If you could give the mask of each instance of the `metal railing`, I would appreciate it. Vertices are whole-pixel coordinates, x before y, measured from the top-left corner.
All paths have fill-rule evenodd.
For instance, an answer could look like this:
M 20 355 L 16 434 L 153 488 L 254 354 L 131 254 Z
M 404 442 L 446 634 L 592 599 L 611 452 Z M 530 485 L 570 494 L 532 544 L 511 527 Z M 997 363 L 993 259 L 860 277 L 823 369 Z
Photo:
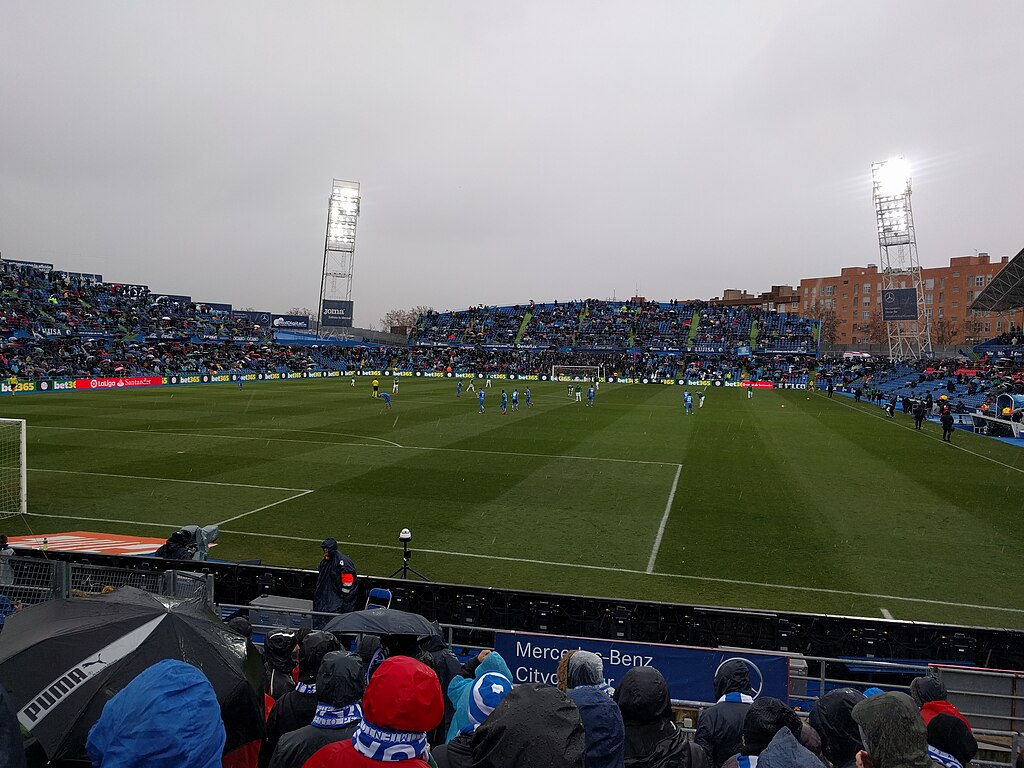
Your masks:
M 8 601 L 12 610 L 54 599 L 102 594 L 127 585 L 153 594 L 190 599 L 200 598 L 212 606 L 214 601 L 214 577 L 210 574 L 203 574 L 171 569 L 167 570 L 153 570 L 133 569 L 32 557 L 15 556 L 8 558 L 10 573 L 0 585 L 0 610 L 6 610 Z

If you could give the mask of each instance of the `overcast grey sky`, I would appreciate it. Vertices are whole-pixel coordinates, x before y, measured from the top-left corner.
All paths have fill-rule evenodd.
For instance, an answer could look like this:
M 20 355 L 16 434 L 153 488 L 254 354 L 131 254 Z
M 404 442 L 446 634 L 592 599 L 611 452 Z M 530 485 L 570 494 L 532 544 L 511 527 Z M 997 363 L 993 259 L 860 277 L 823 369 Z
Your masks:
M 358 179 L 363 189 L 354 285 L 356 325 L 369 325 L 390 308 L 426 304 L 442 309 L 489 303 L 593 297 L 708 298 L 731 286 L 755 291 L 878 259 L 869 183 L 870 163 L 903 151 L 914 166 L 914 214 L 924 266 L 977 250 L 1013 255 L 1024 245 L 1024 140 L 1023 2 L 758 0 L 748 2 L 446 1 L 198 2 L 0 0 L 0 250 L 6 258 L 35 258 L 172 293 L 277 311 L 316 304 L 331 178 Z

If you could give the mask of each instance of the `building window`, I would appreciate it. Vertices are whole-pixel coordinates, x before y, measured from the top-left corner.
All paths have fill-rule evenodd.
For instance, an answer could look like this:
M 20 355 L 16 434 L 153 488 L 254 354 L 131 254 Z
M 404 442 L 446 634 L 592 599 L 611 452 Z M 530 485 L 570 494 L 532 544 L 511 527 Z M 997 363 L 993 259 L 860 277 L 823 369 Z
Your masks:
M 961 292 L 960 291 L 960 287 L 958 286 L 953 286 L 952 289 L 952 293 L 956 294 Z
M 931 293 L 926 293 L 925 298 L 925 303 L 931 305 L 929 304 L 933 304 L 933 294 Z
M 984 330 L 986 334 L 990 333 L 990 322 L 985 322 L 984 325 Z
M 955 278 L 959 278 L 960 276 L 960 272 L 958 271 L 954 271 L 951 275 Z
M 939 294 L 939 298 L 938 300 L 940 304 L 943 303 L 944 303 L 944 295 L 941 291 Z
M 871 297 L 869 296 L 864 296 L 862 302 L 863 306 L 870 306 L 871 301 Z
M 976 275 L 974 279 L 974 286 L 983 286 L 985 279 L 983 275 Z
M 958 308 L 959 306 L 959 301 L 955 300 L 953 300 L 952 303 L 952 307 L 954 308 Z
M 869 310 L 866 310 L 862 311 L 862 320 L 865 321 L 869 321 L 870 319 L 870 312 Z
M 974 292 L 972 291 L 968 291 L 967 294 L 967 300 L 970 304 L 974 299 Z
M 864 283 L 863 286 L 863 291 L 866 293 L 870 292 L 871 288 L 871 284 L 869 283 Z
M 928 279 L 924 281 L 926 290 L 933 290 L 934 288 L 934 279 Z
M 931 319 L 932 317 L 932 309 L 928 308 L 927 307 L 924 311 L 924 315 L 926 319 Z
M 836 288 L 833 284 L 832 286 L 824 286 L 822 290 L 822 294 L 828 296 L 834 296 L 836 292 Z
M 986 277 L 986 283 L 991 283 L 993 279 L 993 275 L 992 274 L 988 274 Z
M 940 278 L 940 289 L 944 289 L 945 287 L 945 278 L 943 277 L 944 278 Z
M 997 321 L 996 326 L 996 330 L 997 334 L 1002 332 L 1002 323 L 1001 321 Z

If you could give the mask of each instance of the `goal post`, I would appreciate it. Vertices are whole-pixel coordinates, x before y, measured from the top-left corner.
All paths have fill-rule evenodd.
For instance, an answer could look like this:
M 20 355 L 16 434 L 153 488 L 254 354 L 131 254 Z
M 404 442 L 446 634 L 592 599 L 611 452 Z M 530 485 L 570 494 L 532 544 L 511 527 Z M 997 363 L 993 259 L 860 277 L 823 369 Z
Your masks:
M 551 369 L 551 376 L 552 380 L 559 380 L 563 379 L 572 380 L 586 380 L 603 379 L 603 366 L 575 366 L 553 365 Z
M 27 473 L 26 422 L 22 419 L 0 419 L 0 519 L 27 514 Z

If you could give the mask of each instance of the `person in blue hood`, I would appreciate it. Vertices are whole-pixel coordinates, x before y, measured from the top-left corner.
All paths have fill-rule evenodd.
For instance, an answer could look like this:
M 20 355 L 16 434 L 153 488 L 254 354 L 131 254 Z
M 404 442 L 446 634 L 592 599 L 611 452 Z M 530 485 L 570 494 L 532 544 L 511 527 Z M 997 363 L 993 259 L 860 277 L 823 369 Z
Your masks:
M 197 668 L 178 660 L 164 660 L 148 668 L 106 703 L 98 720 L 89 731 L 86 747 L 89 758 L 95 768 L 220 768 L 226 734 L 215 692 L 207 678 Z
M 469 716 L 469 703 L 474 682 L 488 672 L 497 672 L 512 681 L 512 674 L 503 658 L 499 653 L 491 651 L 482 651 L 476 658 L 466 665 L 467 670 L 472 676 L 459 676 L 452 678 L 447 687 L 447 695 L 454 708 L 454 714 L 444 742 L 451 742 L 461 732 L 472 732 L 472 723 Z

